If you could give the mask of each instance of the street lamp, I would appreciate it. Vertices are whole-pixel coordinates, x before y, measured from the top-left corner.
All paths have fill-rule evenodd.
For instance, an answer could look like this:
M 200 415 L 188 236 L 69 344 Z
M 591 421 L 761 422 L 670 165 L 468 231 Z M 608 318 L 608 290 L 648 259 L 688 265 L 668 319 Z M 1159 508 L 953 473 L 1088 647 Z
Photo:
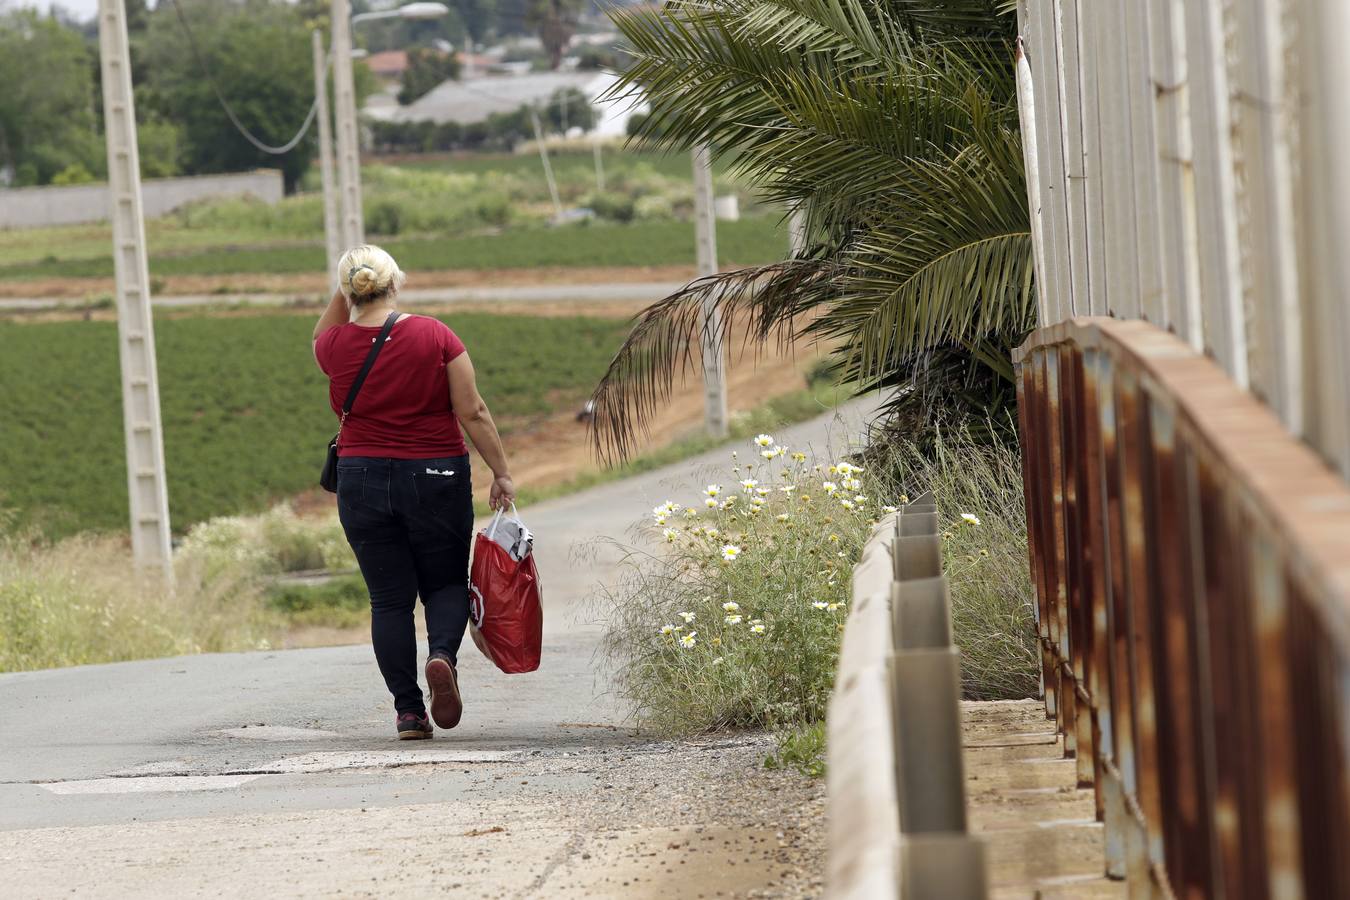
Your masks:
M 435 2 L 412 2 L 394 9 L 351 15 L 350 0 L 331 0 L 332 49 L 334 60 L 334 84 L 336 113 L 337 163 L 341 202 L 341 243 L 348 248 L 365 243 L 359 168 L 359 140 L 352 64 L 351 25 L 376 19 L 399 18 L 418 20 L 437 18 L 449 14 L 446 4 Z
M 352 24 L 357 24 L 369 20 L 391 18 L 398 18 L 420 20 L 439 18 L 448 15 L 449 9 L 445 4 L 436 2 L 413 2 L 393 9 L 367 12 L 355 15 L 351 19 Z

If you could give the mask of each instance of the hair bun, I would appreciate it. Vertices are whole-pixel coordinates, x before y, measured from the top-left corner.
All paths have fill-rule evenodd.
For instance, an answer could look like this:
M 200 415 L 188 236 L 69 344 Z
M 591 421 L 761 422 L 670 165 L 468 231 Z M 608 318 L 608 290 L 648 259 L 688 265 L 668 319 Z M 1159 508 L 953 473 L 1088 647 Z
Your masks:
M 351 275 L 350 282 L 353 293 L 359 296 L 375 293 L 378 289 L 378 280 L 377 273 L 369 266 L 363 265 L 355 268 Z
M 371 245 L 362 245 L 348 250 L 339 262 L 339 282 L 343 291 L 352 302 L 359 305 L 389 296 L 397 292 L 403 283 L 405 277 L 391 256 L 381 248 Z

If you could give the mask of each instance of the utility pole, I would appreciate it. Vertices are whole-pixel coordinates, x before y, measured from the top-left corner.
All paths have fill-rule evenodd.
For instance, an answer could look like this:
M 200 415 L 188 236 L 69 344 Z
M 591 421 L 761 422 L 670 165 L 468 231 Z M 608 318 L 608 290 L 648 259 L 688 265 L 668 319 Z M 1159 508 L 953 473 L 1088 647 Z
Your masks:
M 603 153 L 601 144 L 598 136 L 593 139 L 592 145 L 597 187 L 598 192 L 604 192 L 605 188 L 605 175 L 602 156 Z
M 788 223 L 790 254 L 795 257 L 804 250 L 807 244 L 807 219 L 805 209 L 798 207 L 791 212 Z
M 316 28 L 312 33 L 314 77 L 317 105 L 319 151 L 323 198 L 325 241 L 330 285 L 333 290 L 337 290 L 338 282 L 337 264 L 343 251 L 338 218 L 338 202 L 334 173 L 333 138 L 327 90 L 327 67 L 321 32 Z
M 563 211 L 557 186 L 548 155 L 543 131 L 537 109 L 537 101 L 528 106 L 539 152 L 555 212 L 556 219 L 561 222 L 563 215 Z
M 338 176 L 341 201 L 342 243 L 347 248 L 365 244 L 361 185 L 360 180 L 359 138 L 352 64 L 350 0 L 332 0 L 330 17 L 334 73 Z
M 726 437 L 728 430 L 728 419 L 725 366 L 719 311 L 713 298 L 708 296 L 703 303 L 702 357 L 705 394 L 705 421 L 709 434 L 716 438 Z M 716 249 L 713 186 L 710 151 L 706 145 L 697 145 L 692 155 L 695 209 L 697 268 L 699 278 L 715 274 L 718 270 Z
M 158 568 L 166 580 L 172 580 L 170 531 L 155 348 L 145 236 L 134 102 L 131 79 L 128 34 L 123 0 L 99 0 L 99 36 L 110 198 L 112 211 L 115 284 L 132 549 L 137 568 Z

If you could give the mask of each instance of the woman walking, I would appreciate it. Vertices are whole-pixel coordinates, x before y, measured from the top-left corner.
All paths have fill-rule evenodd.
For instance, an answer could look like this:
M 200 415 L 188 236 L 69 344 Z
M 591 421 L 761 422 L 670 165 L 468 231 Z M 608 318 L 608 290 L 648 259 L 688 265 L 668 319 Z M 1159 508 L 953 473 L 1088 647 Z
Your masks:
M 439 728 L 455 728 L 463 711 L 455 662 L 469 616 L 468 561 L 473 519 L 469 461 L 461 427 L 494 474 L 488 503 L 494 508 L 513 502 L 515 491 L 498 431 L 477 389 L 473 366 L 462 342 L 447 325 L 433 318 L 397 312 L 394 300 L 405 278 L 392 257 L 378 246 L 359 246 L 348 251 L 339 262 L 339 288 L 314 329 L 314 354 L 330 383 L 330 404 L 339 417 L 337 496 L 341 523 L 371 595 L 373 651 L 394 702 L 400 739 L 430 738 L 433 732 L 418 682 L 414 608 L 419 594 L 424 606 L 430 652 L 424 672 L 430 693 L 430 717 Z M 378 344 L 374 359 L 346 417 L 341 413 L 354 383 Z

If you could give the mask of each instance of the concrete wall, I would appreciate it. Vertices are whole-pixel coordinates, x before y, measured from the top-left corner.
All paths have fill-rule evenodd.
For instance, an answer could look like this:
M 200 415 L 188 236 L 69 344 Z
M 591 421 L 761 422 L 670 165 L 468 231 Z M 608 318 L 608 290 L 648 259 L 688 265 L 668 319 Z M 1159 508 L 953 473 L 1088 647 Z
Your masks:
M 68 186 L 47 186 L 0 190 L 0 228 L 22 228 L 107 221 L 110 217 L 110 203 L 106 183 Z M 283 195 L 283 178 L 280 170 L 260 169 L 253 172 L 144 180 L 143 185 L 144 214 L 149 218 L 163 215 L 189 202 L 206 198 L 250 194 L 269 203 L 276 203 Z

